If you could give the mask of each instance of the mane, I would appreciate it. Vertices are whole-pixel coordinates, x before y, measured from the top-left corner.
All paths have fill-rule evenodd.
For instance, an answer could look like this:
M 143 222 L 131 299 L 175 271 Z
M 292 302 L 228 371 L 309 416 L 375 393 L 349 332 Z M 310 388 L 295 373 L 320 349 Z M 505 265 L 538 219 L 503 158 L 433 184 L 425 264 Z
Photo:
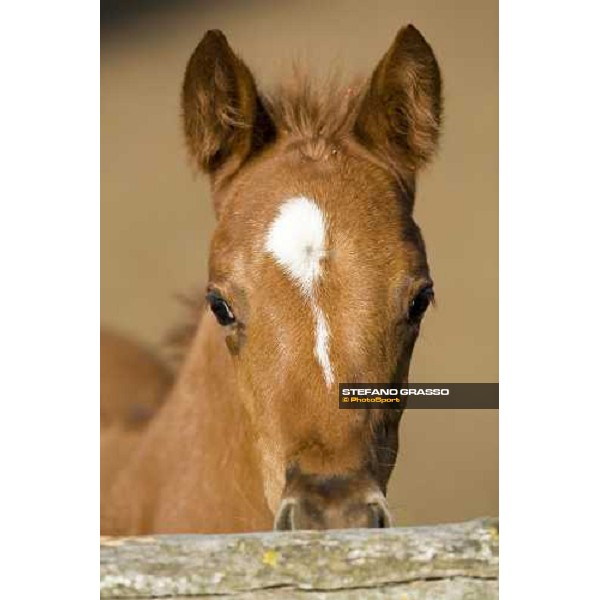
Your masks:
M 355 118 L 359 102 L 363 94 L 364 80 L 357 78 L 346 82 L 338 71 L 321 80 L 311 78 L 302 67 L 295 66 L 290 77 L 269 93 L 262 96 L 263 103 L 278 130 L 301 140 L 312 141 L 319 139 L 329 141 L 350 130 Z

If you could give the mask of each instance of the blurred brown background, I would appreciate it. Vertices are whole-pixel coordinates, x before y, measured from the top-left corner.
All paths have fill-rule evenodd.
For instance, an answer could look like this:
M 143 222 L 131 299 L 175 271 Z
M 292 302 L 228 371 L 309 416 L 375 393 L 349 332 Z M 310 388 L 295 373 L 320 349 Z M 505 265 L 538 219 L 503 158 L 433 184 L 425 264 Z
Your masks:
M 438 303 L 425 320 L 413 361 L 413 382 L 498 382 L 498 8 L 496 0 L 440 2 L 434 0 L 318 1 L 173 1 L 102 2 L 101 91 L 101 323 L 159 349 L 166 331 L 183 315 L 173 295 L 205 282 L 207 249 L 213 222 L 207 180 L 195 179 L 186 159 L 180 126 L 179 93 L 186 61 L 206 29 L 221 28 L 264 86 L 286 72 L 292 60 L 299 58 L 323 73 L 332 65 L 342 66 L 347 74 L 369 74 L 401 26 L 413 22 L 431 44 L 439 60 L 445 82 L 446 118 L 440 156 L 420 180 L 415 213 L 426 240 Z M 498 411 L 418 410 L 405 413 L 401 428 L 401 450 L 388 497 L 398 524 L 429 523 L 498 514 Z

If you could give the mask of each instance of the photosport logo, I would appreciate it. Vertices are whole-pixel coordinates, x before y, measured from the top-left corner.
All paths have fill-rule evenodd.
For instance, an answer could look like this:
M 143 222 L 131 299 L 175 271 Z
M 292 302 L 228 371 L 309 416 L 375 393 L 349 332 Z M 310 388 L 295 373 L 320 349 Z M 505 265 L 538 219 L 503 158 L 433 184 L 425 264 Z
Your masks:
M 499 409 L 499 383 L 406 384 L 402 385 L 394 384 L 339 383 L 339 409 L 379 408 L 392 408 L 401 409 L 408 408 L 437 409 L 441 408 L 452 409 Z

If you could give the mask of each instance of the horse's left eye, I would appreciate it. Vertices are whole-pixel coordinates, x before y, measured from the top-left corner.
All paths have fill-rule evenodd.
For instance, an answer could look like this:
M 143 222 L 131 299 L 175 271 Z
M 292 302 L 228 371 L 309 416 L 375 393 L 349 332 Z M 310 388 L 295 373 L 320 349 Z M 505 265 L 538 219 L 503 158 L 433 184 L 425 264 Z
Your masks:
M 429 285 L 420 290 L 410 303 L 408 318 L 412 322 L 417 323 L 421 319 L 434 297 L 433 286 Z
M 220 325 L 224 326 L 233 324 L 236 320 L 234 315 L 230 307 L 224 298 L 216 291 L 209 291 L 206 298 L 211 310 L 215 316 Z

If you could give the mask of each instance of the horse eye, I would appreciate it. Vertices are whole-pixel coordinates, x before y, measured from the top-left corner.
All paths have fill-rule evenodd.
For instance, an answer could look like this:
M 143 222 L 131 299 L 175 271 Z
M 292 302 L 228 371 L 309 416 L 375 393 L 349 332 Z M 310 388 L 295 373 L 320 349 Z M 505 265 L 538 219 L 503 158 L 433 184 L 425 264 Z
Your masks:
M 421 319 L 434 297 L 433 286 L 429 285 L 420 290 L 410 303 L 408 318 L 412 322 L 417 322 Z
M 215 316 L 220 325 L 225 326 L 233 324 L 236 320 L 234 315 L 230 307 L 223 297 L 217 291 L 209 291 L 206 298 L 211 310 Z

